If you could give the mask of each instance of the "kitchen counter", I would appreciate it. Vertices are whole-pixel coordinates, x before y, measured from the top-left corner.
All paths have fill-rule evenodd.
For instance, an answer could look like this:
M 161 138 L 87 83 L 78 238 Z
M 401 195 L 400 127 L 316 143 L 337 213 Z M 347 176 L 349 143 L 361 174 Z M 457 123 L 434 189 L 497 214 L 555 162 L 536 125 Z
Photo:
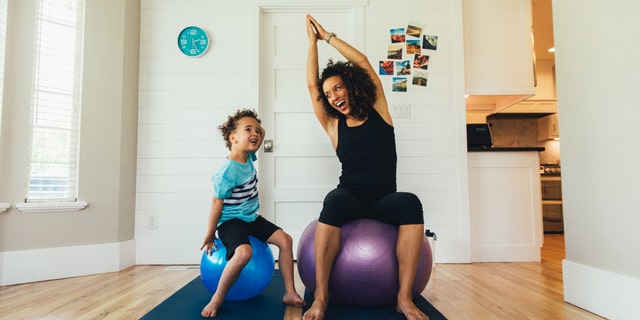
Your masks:
M 472 262 L 501 262 L 540 261 L 540 250 L 543 238 L 540 169 L 538 150 L 544 148 L 491 148 L 482 151 L 510 151 L 508 152 L 469 152 L 468 159 L 472 246 Z
M 494 147 L 490 148 L 478 147 L 468 147 L 468 152 L 510 152 L 529 151 L 533 151 L 540 152 L 545 150 L 545 148 L 543 147 Z

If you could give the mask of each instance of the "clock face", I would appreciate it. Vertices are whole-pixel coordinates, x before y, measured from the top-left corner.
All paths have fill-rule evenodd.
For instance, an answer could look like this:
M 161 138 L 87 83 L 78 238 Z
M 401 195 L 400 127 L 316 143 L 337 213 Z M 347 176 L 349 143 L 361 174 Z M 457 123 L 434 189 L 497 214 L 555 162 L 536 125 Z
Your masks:
M 208 36 L 204 30 L 198 27 L 194 26 L 189 26 L 181 31 L 178 38 L 178 46 L 182 53 L 188 56 L 195 57 L 201 56 L 205 53 L 208 48 L 209 44 L 209 40 Z

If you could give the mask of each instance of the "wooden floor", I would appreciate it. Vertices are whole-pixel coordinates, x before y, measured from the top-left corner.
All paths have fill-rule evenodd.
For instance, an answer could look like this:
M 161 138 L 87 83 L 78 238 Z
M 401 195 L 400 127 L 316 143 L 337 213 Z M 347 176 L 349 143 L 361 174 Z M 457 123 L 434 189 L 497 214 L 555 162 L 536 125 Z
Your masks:
M 485 263 L 463 264 L 437 264 L 423 295 L 449 319 L 603 319 L 584 310 L 563 302 L 563 291 L 561 261 L 564 257 L 564 239 L 562 235 L 550 234 L 545 236 L 541 263 Z M 199 268 L 168 268 L 164 266 L 135 266 L 120 272 L 26 284 L 0 287 L 0 319 L 138 319 L 191 280 L 199 275 Z M 301 308 L 288 307 L 283 320 L 300 319 Z M 304 288 L 297 278 L 297 289 L 302 294 Z

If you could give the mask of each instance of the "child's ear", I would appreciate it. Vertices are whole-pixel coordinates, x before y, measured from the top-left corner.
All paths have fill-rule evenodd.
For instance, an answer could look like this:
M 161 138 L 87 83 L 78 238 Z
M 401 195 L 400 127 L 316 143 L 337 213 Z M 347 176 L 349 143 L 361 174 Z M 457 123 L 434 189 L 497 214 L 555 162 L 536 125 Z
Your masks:
M 232 145 L 233 144 L 237 143 L 237 140 L 235 136 L 235 132 L 234 132 L 229 135 L 229 139 Z

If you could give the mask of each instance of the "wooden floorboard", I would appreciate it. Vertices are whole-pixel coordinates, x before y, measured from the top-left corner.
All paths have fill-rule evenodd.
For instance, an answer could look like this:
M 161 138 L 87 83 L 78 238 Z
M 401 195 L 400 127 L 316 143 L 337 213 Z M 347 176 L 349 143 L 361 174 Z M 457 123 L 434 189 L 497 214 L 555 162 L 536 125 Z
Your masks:
M 564 237 L 560 234 L 546 234 L 542 254 L 542 261 L 538 263 L 484 263 L 462 264 L 437 264 L 423 295 L 429 301 L 449 319 L 604 319 L 563 301 L 562 264 L 564 257 Z M 138 319 L 198 275 L 199 268 L 168 268 L 164 266 L 135 266 L 120 272 L 0 287 L 0 319 L 74 319 Z M 301 308 L 287 307 L 283 320 L 301 319 Z M 296 273 L 296 288 L 302 296 L 304 288 Z

